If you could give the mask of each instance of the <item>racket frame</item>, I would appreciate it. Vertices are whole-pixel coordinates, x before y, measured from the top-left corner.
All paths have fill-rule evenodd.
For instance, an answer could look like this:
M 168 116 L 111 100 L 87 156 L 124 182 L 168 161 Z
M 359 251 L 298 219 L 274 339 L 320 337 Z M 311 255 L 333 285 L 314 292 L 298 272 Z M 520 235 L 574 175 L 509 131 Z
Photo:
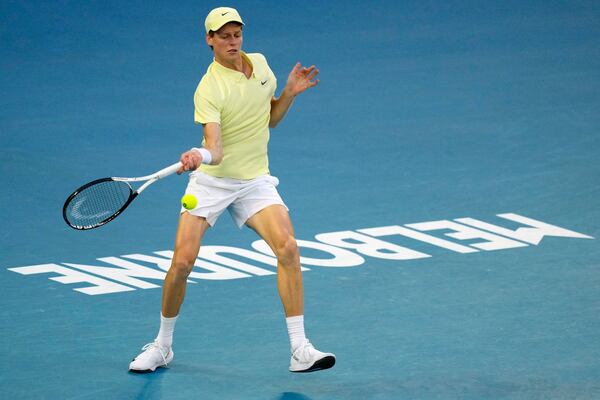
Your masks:
M 67 224 L 74 229 L 79 230 L 90 230 L 104 225 L 111 221 L 121 214 L 131 203 L 133 200 L 149 186 L 158 180 L 173 174 L 183 165 L 179 162 L 178 162 L 149 175 L 140 177 L 109 177 L 97 179 L 87 183 L 75 190 L 66 200 L 63 206 L 63 218 Z M 114 213 L 102 221 L 96 224 L 84 226 L 77 226 L 70 223 L 67 216 L 67 209 L 72 199 L 78 195 L 82 191 L 93 185 L 110 181 L 115 181 L 124 182 L 129 186 L 130 192 L 129 197 L 123 205 Z M 134 191 L 129 182 L 138 182 L 141 181 L 147 181 Z

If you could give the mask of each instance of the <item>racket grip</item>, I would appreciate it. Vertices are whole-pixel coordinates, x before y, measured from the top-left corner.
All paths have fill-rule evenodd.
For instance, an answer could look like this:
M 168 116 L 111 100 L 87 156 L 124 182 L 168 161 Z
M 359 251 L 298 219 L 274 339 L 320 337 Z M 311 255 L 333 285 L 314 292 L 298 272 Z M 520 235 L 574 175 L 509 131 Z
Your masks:
M 182 162 L 178 162 L 158 171 L 154 174 L 156 178 L 160 179 L 168 176 L 173 174 L 174 173 L 182 166 Z

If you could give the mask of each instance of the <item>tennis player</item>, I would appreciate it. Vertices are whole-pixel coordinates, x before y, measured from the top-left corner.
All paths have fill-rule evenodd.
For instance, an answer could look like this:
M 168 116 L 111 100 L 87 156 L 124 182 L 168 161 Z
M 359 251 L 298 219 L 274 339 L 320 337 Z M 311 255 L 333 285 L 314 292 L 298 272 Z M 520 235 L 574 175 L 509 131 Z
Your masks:
M 177 172 L 192 171 L 185 193 L 195 195 L 199 204 L 191 211 L 182 208 L 177 232 L 173 260 L 164 282 L 160 328 L 156 339 L 142 348 L 143 352 L 130 363 L 129 371 L 142 372 L 153 371 L 170 363 L 174 355 L 172 347 L 174 329 L 185 294 L 187 278 L 195 263 L 203 236 L 226 208 L 238 226 L 247 225 L 266 241 L 277 257 L 277 286 L 285 313 L 292 353 L 289 370 L 293 372 L 307 372 L 330 368 L 335 364 L 335 355 L 317 351 L 306 337 L 304 329 L 303 288 L 298 249 L 287 208 L 277 191 L 278 179 L 269 174 L 267 150 L 269 131 L 283 119 L 296 96 L 317 85 L 318 70 L 313 66 L 306 68 L 297 63 L 292 69 L 280 97 L 275 99 L 276 79 L 263 54 L 242 52 L 244 22 L 234 8 L 222 7 L 212 10 L 205 19 L 206 41 L 214 53 L 214 60 L 201 80 L 194 95 L 195 122 L 202 125 L 204 137 L 201 148 L 194 148 L 181 155 L 182 168 Z

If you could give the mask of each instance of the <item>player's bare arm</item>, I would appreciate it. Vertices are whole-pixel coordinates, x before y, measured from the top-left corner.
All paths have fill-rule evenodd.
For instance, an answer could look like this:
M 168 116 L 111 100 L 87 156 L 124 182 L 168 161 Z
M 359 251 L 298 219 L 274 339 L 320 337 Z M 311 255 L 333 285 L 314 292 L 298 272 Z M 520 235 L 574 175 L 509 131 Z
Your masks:
M 319 70 L 313 65 L 307 68 L 303 66 L 298 62 L 293 68 L 288 77 L 287 82 L 280 97 L 271 99 L 271 106 L 269 127 L 275 128 L 284 117 L 289 109 L 295 97 L 306 90 L 315 86 L 319 83 L 319 79 L 315 79 L 319 72 Z
M 218 165 L 222 161 L 223 155 L 223 148 L 222 143 L 221 128 L 218 123 L 211 122 L 203 125 L 205 143 L 204 148 L 210 152 L 211 158 L 210 165 Z M 183 153 L 180 159 L 182 166 L 177 172 L 179 175 L 185 171 L 191 171 L 195 170 L 199 167 L 203 160 L 202 154 L 196 150 L 192 149 Z

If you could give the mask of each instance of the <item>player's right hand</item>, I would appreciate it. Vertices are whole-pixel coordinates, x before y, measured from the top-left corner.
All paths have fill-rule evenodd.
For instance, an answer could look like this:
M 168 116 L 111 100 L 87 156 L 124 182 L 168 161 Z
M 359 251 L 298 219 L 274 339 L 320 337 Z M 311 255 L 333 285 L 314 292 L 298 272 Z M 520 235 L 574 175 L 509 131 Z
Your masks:
M 201 155 L 198 151 L 190 150 L 183 153 L 180 158 L 180 161 L 183 165 L 177 170 L 177 174 L 180 174 L 186 171 L 192 171 L 197 169 L 201 165 L 202 159 Z

